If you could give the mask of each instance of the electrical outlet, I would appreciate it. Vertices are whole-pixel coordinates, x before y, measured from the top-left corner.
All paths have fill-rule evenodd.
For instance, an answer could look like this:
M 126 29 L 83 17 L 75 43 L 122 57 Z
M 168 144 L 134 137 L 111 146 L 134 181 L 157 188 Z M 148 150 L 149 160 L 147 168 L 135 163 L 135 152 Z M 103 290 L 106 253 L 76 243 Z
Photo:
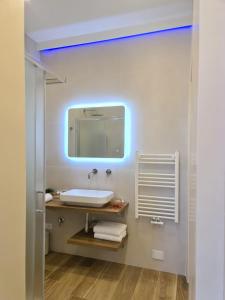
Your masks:
M 152 250 L 152 258 L 156 260 L 164 260 L 164 251 L 153 249 Z
M 46 223 L 45 225 L 45 229 L 48 230 L 52 230 L 53 229 L 53 225 L 49 223 Z

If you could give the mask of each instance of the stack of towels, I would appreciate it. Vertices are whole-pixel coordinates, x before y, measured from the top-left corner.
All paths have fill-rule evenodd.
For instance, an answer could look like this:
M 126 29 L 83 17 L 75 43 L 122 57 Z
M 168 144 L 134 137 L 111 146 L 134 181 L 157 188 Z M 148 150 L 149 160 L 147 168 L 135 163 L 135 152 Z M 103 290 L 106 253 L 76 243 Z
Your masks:
M 112 241 L 121 242 L 124 237 L 126 236 L 127 232 L 127 225 L 122 223 L 111 222 L 107 221 L 99 221 L 93 228 L 94 234 L 94 238 L 99 239 L 107 240 Z

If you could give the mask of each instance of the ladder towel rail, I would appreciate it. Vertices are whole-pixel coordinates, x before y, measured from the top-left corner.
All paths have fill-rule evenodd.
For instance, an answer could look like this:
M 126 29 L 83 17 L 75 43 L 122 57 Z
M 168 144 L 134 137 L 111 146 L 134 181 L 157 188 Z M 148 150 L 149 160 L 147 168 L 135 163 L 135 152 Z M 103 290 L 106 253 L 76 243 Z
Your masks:
M 144 217 L 148 217 L 152 219 L 152 223 L 161 225 L 163 222 L 160 220 L 172 220 L 177 223 L 179 222 L 179 152 L 175 152 L 174 154 L 141 154 L 137 151 L 136 158 L 135 185 L 135 218 Z

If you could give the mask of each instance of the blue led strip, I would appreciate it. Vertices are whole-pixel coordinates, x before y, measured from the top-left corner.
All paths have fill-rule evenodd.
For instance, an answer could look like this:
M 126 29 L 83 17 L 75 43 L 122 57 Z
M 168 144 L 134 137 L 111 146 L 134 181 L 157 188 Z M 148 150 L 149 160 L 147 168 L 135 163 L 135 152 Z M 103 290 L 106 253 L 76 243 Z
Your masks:
M 131 116 L 130 111 L 126 104 L 125 103 L 117 102 L 112 102 L 102 103 L 100 102 L 96 104 L 90 103 L 92 104 L 84 104 L 74 105 L 67 108 L 65 114 L 65 120 L 64 124 L 65 128 L 64 133 L 64 150 L 66 158 L 73 161 L 80 162 L 123 162 L 130 156 L 131 148 Z M 70 157 L 68 154 L 68 145 L 69 147 L 68 140 L 68 134 L 69 136 L 68 127 L 68 118 L 69 110 L 75 108 L 82 108 L 103 107 L 110 107 L 113 106 L 123 106 L 125 109 L 125 118 L 124 139 L 124 156 L 121 158 L 102 158 L 80 157 Z
M 91 45 L 104 43 L 121 40 L 134 38 L 136 37 L 140 37 L 149 35 L 153 35 L 160 34 L 165 32 L 183 30 L 188 30 L 192 29 L 192 25 L 188 25 L 186 26 L 176 27 L 174 28 L 164 29 L 156 31 L 143 33 L 120 37 L 110 38 L 105 40 L 101 40 L 89 42 L 86 42 L 78 44 L 66 46 L 61 46 L 53 48 L 45 49 L 41 50 L 41 51 L 43 54 L 54 51 L 58 51 L 69 48 L 86 46 Z
M 130 156 L 131 148 L 131 116 L 130 111 L 125 102 L 104 102 L 102 103 L 100 102 L 96 104 L 91 103 L 87 104 L 73 105 L 67 108 L 65 113 L 65 117 L 64 128 L 65 126 L 64 135 L 64 149 L 65 157 L 71 161 L 80 162 L 122 162 L 126 160 Z M 125 137 L 124 154 L 124 158 L 105 158 L 73 157 L 69 157 L 68 152 L 68 113 L 69 109 L 73 108 L 98 107 L 103 106 L 107 107 L 110 106 L 125 106 Z M 137 37 L 147 36 L 161 34 L 167 32 L 176 31 L 191 30 L 193 25 L 188 25 L 186 26 L 178 27 L 160 30 L 152 32 L 149 32 L 122 37 L 113 38 L 105 40 L 96 41 L 67 46 L 58 47 L 49 49 L 42 50 L 41 52 L 47 55 L 55 51 L 62 51 L 68 48 L 85 47 L 85 46 L 112 42 L 127 39 L 131 39 Z

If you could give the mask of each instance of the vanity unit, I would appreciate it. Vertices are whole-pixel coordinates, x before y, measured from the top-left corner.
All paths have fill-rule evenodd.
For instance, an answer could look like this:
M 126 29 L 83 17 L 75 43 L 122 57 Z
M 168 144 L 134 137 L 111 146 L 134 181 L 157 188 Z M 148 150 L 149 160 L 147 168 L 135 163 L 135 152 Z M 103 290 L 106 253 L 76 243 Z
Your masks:
M 101 162 L 107 162 L 114 163 L 122 162 L 128 158 L 130 150 L 130 120 L 129 109 L 122 103 L 112 103 L 109 102 L 105 103 L 69 106 L 66 111 L 65 122 L 65 152 L 67 159 L 77 162 L 90 162 L 94 163 Z M 110 191 L 75 189 L 61 193 L 60 199 L 56 197 L 45 205 L 47 209 L 67 210 L 71 210 L 75 213 L 82 213 L 86 214 L 86 220 L 84 229 L 75 234 L 66 241 L 71 244 L 86 246 L 92 246 L 115 251 L 123 247 L 127 238 L 127 234 L 120 242 L 105 240 L 94 238 L 94 234 L 91 228 L 89 228 L 89 219 L 90 215 L 109 215 L 113 216 L 118 215 L 123 215 L 129 204 L 124 202 L 121 206 L 114 206 L 108 202 L 114 198 L 114 193 Z M 87 180 L 92 180 L 93 176 L 98 176 L 98 170 L 94 169 L 87 174 Z M 107 177 L 112 176 L 112 171 L 106 168 L 105 175 Z
M 46 204 L 46 209 L 55 209 L 60 210 L 64 209 L 68 210 L 72 210 L 76 213 L 86 213 L 86 222 L 85 227 L 87 226 L 88 218 L 90 214 L 99 215 L 109 215 L 113 216 L 118 215 L 122 216 L 128 207 L 129 204 L 126 202 L 120 207 L 114 207 L 109 203 L 102 207 L 91 207 L 66 205 L 58 198 L 60 197 L 55 197 L 54 199 Z M 102 248 L 114 251 L 116 251 L 123 247 L 127 239 L 127 235 L 121 242 L 117 242 L 97 239 L 94 236 L 92 229 L 87 230 L 87 228 L 85 228 L 80 231 L 67 240 L 67 243 L 77 245 L 85 246 Z

